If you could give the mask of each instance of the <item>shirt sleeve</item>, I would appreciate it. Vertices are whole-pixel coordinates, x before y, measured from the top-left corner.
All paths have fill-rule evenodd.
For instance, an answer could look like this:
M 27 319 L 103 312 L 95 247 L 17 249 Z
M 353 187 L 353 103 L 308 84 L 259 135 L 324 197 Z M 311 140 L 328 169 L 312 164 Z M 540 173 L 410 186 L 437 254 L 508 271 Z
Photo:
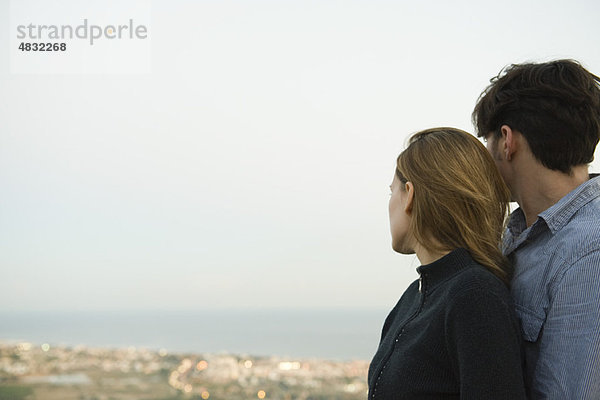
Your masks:
M 579 259 L 567 271 L 550 289 L 550 303 L 539 344 L 539 352 L 532 383 L 532 398 L 537 399 L 562 399 L 585 400 L 600 399 L 600 250 L 596 250 Z
M 523 374 L 520 333 L 511 303 L 508 298 L 501 297 L 482 287 L 477 289 L 463 292 L 449 308 L 447 319 L 447 332 L 446 337 L 447 345 L 460 385 L 460 400 L 472 399 L 511 399 L 515 400 L 526 399 Z

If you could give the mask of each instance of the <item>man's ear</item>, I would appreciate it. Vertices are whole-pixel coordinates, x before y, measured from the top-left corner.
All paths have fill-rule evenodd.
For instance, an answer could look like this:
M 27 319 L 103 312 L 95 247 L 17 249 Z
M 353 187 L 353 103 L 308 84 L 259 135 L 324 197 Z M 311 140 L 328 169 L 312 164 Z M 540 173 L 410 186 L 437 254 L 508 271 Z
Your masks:
M 407 197 L 406 203 L 405 206 L 405 212 L 409 215 L 412 211 L 414 195 L 414 188 L 413 183 L 409 181 L 405 183 L 405 190 Z
M 513 156 L 517 149 L 515 133 L 510 126 L 506 125 L 502 125 L 500 129 L 501 133 L 502 144 L 502 148 L 499 149 L 504 158 L 508 161 L 511 161 Z

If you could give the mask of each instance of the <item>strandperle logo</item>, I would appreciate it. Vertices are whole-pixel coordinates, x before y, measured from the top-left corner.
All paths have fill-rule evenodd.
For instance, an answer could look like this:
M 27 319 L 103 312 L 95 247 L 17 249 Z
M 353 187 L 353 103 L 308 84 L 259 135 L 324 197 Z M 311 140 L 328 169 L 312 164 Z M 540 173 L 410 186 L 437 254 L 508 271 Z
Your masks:
M 38 25 L 31 23 L 28 25 L 17 25 L 17 39 L 29 39 L 38 40 L 57 39 L 61 40 L 68 39 L 84 39 L 89 40 L 89 45 L 94 45 L 95 41 L 103 39 L 113 40 L 118 39 L 146 39 L 148 36 L 148 28 L 144 25 L 135 25 L 133 19 L 129 19 L 128 24 L 99 26 L 101 25 L 88 24 L 88 20 L 84 19 L 82 24 L 76 26 L 70 25 Z

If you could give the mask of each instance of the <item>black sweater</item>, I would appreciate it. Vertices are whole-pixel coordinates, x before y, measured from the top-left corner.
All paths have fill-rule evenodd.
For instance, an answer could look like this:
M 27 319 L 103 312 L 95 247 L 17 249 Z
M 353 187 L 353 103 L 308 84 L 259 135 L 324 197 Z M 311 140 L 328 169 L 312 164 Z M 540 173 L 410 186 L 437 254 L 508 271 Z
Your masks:
M 432 263 L 418 268 L 420 279 L 411 284 L 387 318 L 385 322 L 379 347 L 370 365 L 368 378 L 369 386 L 369 399 L 456 399 L 517 400 L 526 398 L 522 374 L 520 334 L 509 291 L 503 282 L 486 269 L 474 261 L 466 250 L 458 249 Z

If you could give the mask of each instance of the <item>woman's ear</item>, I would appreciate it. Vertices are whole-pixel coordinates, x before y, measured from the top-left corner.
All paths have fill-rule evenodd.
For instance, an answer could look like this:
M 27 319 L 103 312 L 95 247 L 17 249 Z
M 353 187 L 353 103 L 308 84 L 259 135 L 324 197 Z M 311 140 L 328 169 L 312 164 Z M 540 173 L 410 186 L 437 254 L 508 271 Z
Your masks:
M 412 211 L 413 202 L 414 196 L 414 188 L 413 183 L 409 181 L 405 183 L 405 190 L 407 198 L 406 201 L 405 208 L 405 212 L 409 215 Z

